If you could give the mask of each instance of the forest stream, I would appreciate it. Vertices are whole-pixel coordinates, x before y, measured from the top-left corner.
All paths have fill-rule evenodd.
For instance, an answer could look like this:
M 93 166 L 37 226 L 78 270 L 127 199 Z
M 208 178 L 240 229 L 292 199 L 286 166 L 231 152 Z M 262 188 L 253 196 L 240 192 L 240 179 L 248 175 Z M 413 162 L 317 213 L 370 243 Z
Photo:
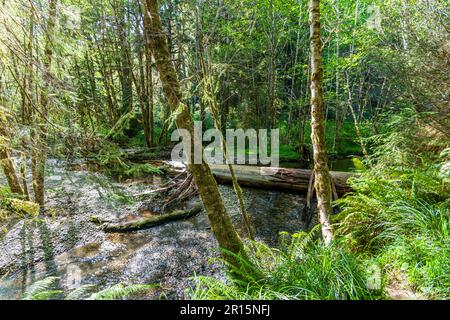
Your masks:
M 194 274 L 224 277 L 220 265 L 209 260 L 217 255 L 217 243 L 210 230 L 209 223 L 204 211 L 192 218 L 135 232 L 121 233 L 106 233 L 88 219 L 92 216 L 107 220 L 133 219 L 149 213 L 147 208 L 155 208 L 148 200 L 136 195 L 157 188 L 167 180 L 164 176 L 152 176 L 144 181 L 129 180 L 119 183 L 99 173 L 79 170 L 68 170 L 64 162 L 52 159 L 48 161 L 47 176 L 47 215 L 38 219 L 24 219 L 11 222 L 0 238 L 0 299 L 20 299 L 27 288 L 35 282 L 50 276 L 59 276 L 58 287 L 66 293 L 84 284 L 95 284 L 98 290 L 120 283 L 131 284 L 159 284 L 160 286 L 144 298 L 156 299 L 160 298 L 175 299 L 184 297 L 185 289 L 193 285 L 191 278 Z M 305 201 L 304 195 L 246 188 L 244 194 L 249 213 L 256 231 L 257 240 L 261 240 L 271 245 L 278 245 L 281 231 L 292 233 L 308 227 L 300 220 Z M 242 221 L 231 186 L 219 186 L 228 211 L 239 233 L 243 234 Z

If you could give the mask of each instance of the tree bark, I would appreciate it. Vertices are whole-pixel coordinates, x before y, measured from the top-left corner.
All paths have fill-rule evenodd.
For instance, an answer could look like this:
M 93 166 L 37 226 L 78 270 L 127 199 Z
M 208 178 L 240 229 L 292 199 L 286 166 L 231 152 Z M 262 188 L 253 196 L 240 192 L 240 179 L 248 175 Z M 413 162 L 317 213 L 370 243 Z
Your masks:
M 203 78 L 202 82 L 203 86 L 204 101 L 208 101 L 214 121 L 215 128 L 221 132 L 225 131 L 221 129 L 221 125 L 219 121 L 219 110 L 216 98 L 216 93 L 214 90 L 213 76 L 210 65 L 203 59 L 200 61 L 202 68 Z M 248 235 L 251 240 L 254 240 L 254 233 L 247 210 L 246 209 L 243 197 L 243 192 L 237 180 L 235 172 L 232 163 L 229 161 L 227 145 L 222 133 L 220 139 L 223 154 L 226 160 L 234 190 L 237 197 L 242 217 L 247 230 Z M 200 47 L 203 47 L 203 42 Z
M 239 181 L 239 185 L 248 187 L 299 192 L 306 192 L 308 189 L 308 184 L 313 171 L 305 169 L 295 169 L 279 168 L 263 167 L 238 165 L 233 166 L 237 180 Z M 352 190 L 347 182 L 350 177 L 354 176 L 354 173 L 338 172 L 330 172 L 333 181 L 334 181 L 338 195 L 342 195 Z M 213 174 L 218 183 L 232 184 L 232 177 L 226 165 L 220 165 L 212 164 L 210 167 Z M 270 175 L 266 173 L 271 173 Z
M 145 27 L 149 35 L 150 44 L 163 87 L 163 90 L 172 113 L 176 114 L 175 121 L 178 128 L 188 130 L 193 138 L 197 139 L 193 133 L 194 129 L 193 121 L 186 105 L 181 103 L 181 94 L 180 85 L 175 68 L 171 61 L 167 42 L 167 38 L 163 30 L 158 10 L 157 0 L 142 0 L 144 14 L 150 18 L 146 20 Z M 244 255 L 244 250 L 243 245 L 237 233 L 225 208 L 215 180 L 208 165 L 207 165 L 203 159 L 201 164 L 190 164 L 189 168 L 198 187 L 199 193 L 210 221 L 213 232 L 221 248 L 234 254 L 239 255 Z M 224 259 L 233 265 L 242 267 L 242 263 L 232 255 L 224 253 L 223 254 Z M 185 149 L 188 149 L 190 141 L 184 141 L 185 145 Z
M 11 192 L 19 194 L 24 194 L 18 178 L 15 168 L 14 163 L 11 158 L 8 149 L 3 145 L 0 148 L 0 163 L 8 183 Z M 2 141 L 1 144 L 5 143 L 5 141 Z
M 52 39 L 56 21 L 56 0 L 49 0 L 49 11 L 45 36 L 45 46 L 43 59 L 44 81 L 40 96 L 41 116 L 37 121 L 39 126 L 35 135 L 35 147 L 33 153 L 32 165 L 33 183 L 33 187 L 35 198 L 35 202 L 39 204 L 42 209 L 44 207 L 45 199 L 45 189 L 44 182 L 46 158 L 47 158 L 47 127 L 46 120 L 48 113 L 48 99 L 50 84 L 49 85 L 50 77 L 50 67 L 51 65 L 53 52 L 52 47 Z
M 314 160 L 315 186 L 318 203 L 318 210 L 319 220 L 322 226 L 322 233 L 325 244 L 329 245 L 333 238 L 333 231 L 329 220 L 329 216 L 332 212 L 331 201 L 332 195 L 331 180 L 328 167 L 325 140 L 323 88 L 323 75 L 322 52 L 320 13 L 320 0 L 310 0 L 310 26 L 311 48 L 311 125 L 312 129 L 311 138 L 313 145 Z

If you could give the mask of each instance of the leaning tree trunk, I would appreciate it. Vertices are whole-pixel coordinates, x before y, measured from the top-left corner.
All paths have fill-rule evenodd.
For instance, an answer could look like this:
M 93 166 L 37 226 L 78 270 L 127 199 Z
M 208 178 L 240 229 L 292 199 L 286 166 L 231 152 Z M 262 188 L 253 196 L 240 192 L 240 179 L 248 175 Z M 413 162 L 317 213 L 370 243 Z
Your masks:
M 202 78 L 203 87 L 202 91 L 204 96 L 204 100 L 209 102 L 211 112 L 213 116 L 215 128 L 221 132 L 220 140 L 224 156 L 226 160 L 226 164 L 230 173 L 233 187 L 238 200 L 239 205 L 242 217 L 247 230 L 248 235 L 251 240 L 255 240 L 254 236 L 254 232 L 251 224 L 249 215 L 245 206 L 242 189 L 239 184 L 232 164 L 230 161 L 228 154 L 227 145 L 222 132 L 219 120 L 218 108 L 214 90 L 213 77 L 211 73 L 211 67 L 207 65 L 202 54 L 200 63 L 202 67 L 203 80 Z M 203 44 L 200 45 L 202 48 Z
M 167 40 L 163 29 L 158 11 L 157 0 L 146 0 L 142 1 L 144 14 L 148 15 L 149 19 L 145 19 L 145 27 L 156 64 L 167 101 L 172 113 L 177 115 L 175 121 L 178 129 L 184 129 L 189 131 L 194 140 L 198 138 L 193 134 L 194 128 L 193 121 L 186 105 L 181 102 L 181 94 L 180 85 L 175 68 L 171 61 Z M 225 208 L 215 180 L 207 163 L 202 159 L 202 164 L 190 164 L 189 168 L 193 175 L 200 195 L 209 219 L 214 234 L 221 248 L 234 254 L 243 255 L 243 245 L 229 217 Z M 223 254 L 225 260 L 234 265 L 242 266 L 236 258 L 228 254 Z M 185 145 L 185 150 L 189 150 L 191 141 L 182 140 Z M 193 142 L 201 145 L 201 141 L 197 141 Z
M 321 37 L 320 10 L 320 0 L 310 0 L 310 26 L 311 48 L 311 125 L 312 129 L 311 138 L 313 145 L 314 157 L 315 187 L 317 196 L 319 220 L 322 226 L 322 232 L 325 244 L 328 245 L 333 238 L 333 232 L 328 215 L 332 212 L 331 201 L 332 195 L 331 180 L 327 162 L 327 157 L 325 143 L 323 88 L 322 44 Z
M 5 102 L 2 95 L 2 92 L 0 92 L 0 165 L 4 173 L 11 191 L 14 193 L 22 194 L 23 193 L 15 168 L 14 163 L 10 155 L 10 150 L 8 145 L 8 141 L 10 136 L 9 127 L 6 109 L 4 109 L 4 104 Z M 2 80 L 0 74 L 0 82 Z M 1 85 L 0 88 L 1 91 Z

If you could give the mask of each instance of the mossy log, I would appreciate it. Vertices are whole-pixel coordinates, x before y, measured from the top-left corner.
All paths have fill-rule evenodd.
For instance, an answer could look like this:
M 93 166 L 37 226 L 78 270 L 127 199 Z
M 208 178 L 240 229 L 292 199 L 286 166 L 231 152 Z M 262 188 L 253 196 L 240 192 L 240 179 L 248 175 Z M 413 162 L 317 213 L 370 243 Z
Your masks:
M 102 226 L 102 229 L 106 232 L 126 232 L 139 230 L 157 226 L 170 222 L 180 220 L 191 218 L 197 214 L 201 211 L 203 207 L 201 203 L 198 203 L 192 208 L 188 210 L 177 210 L 170 213 L 158 216 L 145 218 L 134 221 L 130 221 L 117 223 L 107 223 Z
M 270 167 L 264 167 L 240 165 L 233 165 L 239 185 L 244 186 L 258 188 L 262 188 L 274 190 L 282 190 L 300 192 L 307 192 L 311 175 L 313 171 L 305 169 L 276 168 Z M 339 172 L 330 172 L 333 181 L 336 188 L 337 193 L 341 195 L 351 191 L 351 189 L 347 182 L 350 177 L 355 176 L 355 173 Z M 210 165 L 212 173 L 218 183 L 232 184 L 231 173 L 226 165 Z
M 173 146 L 169 145 L 170 146 L 162 146 L 147 148 L 131 149 L 127 149 L 123 150 L 125 153 L 125 159 L 132 162 L 148 162 L 154 160 L 166 159 L 170 159 Z
M 265 167 L 246 165 L 233 165 L 233 166 L 239 185 L 248 187 L 275 190 L 280 190 L 298 192 L 307 192 L 309 187 L 312 171 L 308 169 L 285 168 Z M 356 173 L 346 172 L 330 171 L 332 179 L 334 192 L 341 196 L 346 193 L 352 191 L 348 183 L 348 178 L 356 176 Z M 222 184 L 232 184 L 232 178 L 229 169 L 227 165 L 211 164 L 209 166 L 217 183 Z M 185 170 L 185 166 L 181 163 L 161 160 L 156 161 L 149 161 L 149 163 L 165 168 L 165 172 L 170 175 L 174 176 Z

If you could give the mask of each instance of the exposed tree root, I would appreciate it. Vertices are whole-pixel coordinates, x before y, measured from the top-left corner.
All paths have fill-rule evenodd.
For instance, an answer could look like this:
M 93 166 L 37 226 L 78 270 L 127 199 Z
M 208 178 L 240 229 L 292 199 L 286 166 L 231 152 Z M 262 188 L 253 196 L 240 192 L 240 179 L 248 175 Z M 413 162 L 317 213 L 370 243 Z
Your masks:
M 189 171 L 186 171 L 186 176 L 184 180 L 179 183 L 173 185 L 164 191 L 168 191 L 168 195 L 163 201 L 162 209 L 163 211 L 176 205 L 198 194 L 198 190 L 192 175 Z

